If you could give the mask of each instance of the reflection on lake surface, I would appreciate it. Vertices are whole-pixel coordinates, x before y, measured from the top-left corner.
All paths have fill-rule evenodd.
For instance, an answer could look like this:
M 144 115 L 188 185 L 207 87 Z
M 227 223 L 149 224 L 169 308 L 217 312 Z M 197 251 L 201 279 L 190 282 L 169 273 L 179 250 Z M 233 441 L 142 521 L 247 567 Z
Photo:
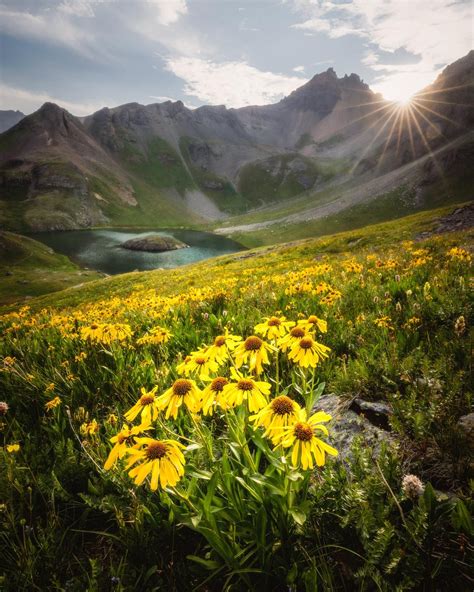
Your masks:
M 174 230 L 141 230 L 125 229 L 100 230 L 55 231 L 34 233 L 30 234 L 31 237 L 49 246 L 59 253 L 65 254 L 80 265 L 109 274 L 118 274 L 138 270 L 150 270 L 158 268 L 172 268 L 205 259 L 225 254 L 233 253 L 245 249 L 240 244 L 230 239 L 210 233 L 198 231 L 178 229 Z M 171 236 L 187 244 L 190 248 L 181 249 L 159 253 L 133 251 L 121 248 L 120 245 L 129 239 L 148 236 L 154 234 L 160 234 L 166 236 Z

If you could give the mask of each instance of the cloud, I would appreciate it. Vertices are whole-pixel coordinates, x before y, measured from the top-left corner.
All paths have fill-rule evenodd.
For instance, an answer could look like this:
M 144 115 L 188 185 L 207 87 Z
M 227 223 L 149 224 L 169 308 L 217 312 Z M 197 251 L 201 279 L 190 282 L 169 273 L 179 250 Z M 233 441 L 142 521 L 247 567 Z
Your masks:
M 37 93 L 22 89 L 2 84 L 0 87 L 0 101 L 1 109 L 17 109 L 27 114 L 34 112 L 45 102 L 53 102 L 66 109 L 74 115 L 79 116 L 90 115 L 104 106 L 108 102 L 94 103 L 80 103 L 72 102 L 56 97 L 54 97 L 45 92 L 39 92 Z
M 293 68 L 293 71 L 299 73 L 304 73 L 305 69 L 305 67 L 301 65 Z
M 120 19 L 125 31 L 132 31 L 153 41 L 167 43 L 171 50 L 185 50 L 189 53 L 196 51 L 197 47 L 193 34 L 180 34 L 176 31 L 172 34 L 173 25 L 188 12 L 186 0 L 140 0 L 135 3 L 128 0 L 56 0 L 54 7 L 53 0 L 38 0 L 27 9 L 18 10 L 17 4 L 0 4 L 0 32 L 10 36 L 49 45 L 65 47 L 89 59 L 96 61 L 103 59 L 114 60 L 112 54 L 106 49 L 108 44 L 116 45 L 114 38 L 114 31 L 110 27 L 111 19 Z
M 67 14 L 60 12 L 35 14 L 13 10 L 0 6 L 0 33 L 30 41 L 37 41 L 51 45 L 63 46 L 91 59 L 97 59 L 99 51 L 95 44 L 93 34 L 72 21 Z
M 306 32 L 315 33 L 321 32 L 326 33 L 329 37 L 334 39 L 349 35 L 354 35 L 364 37 L 367 35 L 365 32 L 348 25 L 343 22 L 344 21 L 334 19 L 330 20 L 322 18 L 312 18 L 303 22 L 292 25 L 293 28 L 302 30 Z
M 383 2 L 372 0 L 353 0 L 349 2 L 339 3 L 321 0 L 292 0 L 294 11 L 303 15 L 304 20 L 291 26 L 297 29 L 325 34 L 332 38 L 336 38 L 355 34 L 370 40 L 370 49 L 363 60 L 364 64 L 379 73 L 374 86 L 379 92 L 383 88 L 396 88 L 397 84 L 404 84 L 412 93 L 434 78 L 439 72 L 439 64 L 447 64 L 466 54 L 472 47 L 472 26 L 473 8 L 470 0 L 387 0 Z M 400 49 L 421 56 L 420 62 L 413 68 L 405 68 L 404 65 L 384 64 L 382 57 L 384 52 L 393 53 Z M 417 89 L 416 72 L 420 73 Z
M 306 79 L 295 76 L 288 76 L 259 70 L 244 61 L 238 62 L 234 61 L 217 63 L 211 60 L 180 56 L 168 58 L 165 63 L 166 69 L 185 81 L 184 91 L 187 95 L 192 96 L 207 104 L 224 104 L 228 107 L 239 107 L 253 105 L 261 105 L 276 102 L 306 82 Z
M 58 5 L 58 10 L 67 14 L 82 17 L 89 17 L 91 18 L 95 16 L 91 3 L 87 0 L 64 0 Z
M 156 11 L 156 20 L 160 25 L 167 26 L 174 23 L 180 19 L 180 17 L 185 15 L 188 11 L 186 0 L 151 0 L 150 4 Z

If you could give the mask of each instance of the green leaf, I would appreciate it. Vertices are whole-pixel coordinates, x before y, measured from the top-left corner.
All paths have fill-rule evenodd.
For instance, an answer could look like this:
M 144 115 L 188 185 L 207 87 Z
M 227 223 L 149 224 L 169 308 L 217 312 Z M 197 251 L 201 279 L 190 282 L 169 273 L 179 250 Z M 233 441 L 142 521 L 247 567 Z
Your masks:
M 199 564 L 211 571 L 218 570 L 221 566 L 221 565 L 218 561 L 204 559 L 200 557 L 193 555 L 187 555 L 186 558 Z
M 202 519 L 202 514 L 198 514 L 190 517 L 193 527 L 196 528 L 198 527 Z
M 308 414 L 309 415 L 312 411 L 316 403 L 319 399 L 323 392 L 326 384 L 325 382 L 321 382 L 313 392 L 312 392 L 308 398 L 306 406 L 306 410 Z
M 203 480 L 210 480 L 212 476 L 212 473 L 208 471 L 193 469 L 193 470 L 188 472 L 188 475 L 195 478 Z
M 289 512 L 291 516 L 296 523 L 301 526 L 306 522 L 307 518 L 307 514 L 301 509 L 291 508 Z
M 458 500 L 455 505 L 454 509 L 453 520 L 453 525 L 457 528 L 464 531 L 467 535 L 471 536 L 474 531 L 473 525 L 472 518 L 469 511 L 464 503 L 460 500 Z
M 434 490 L 431 484 L 429 482 L 426 486 L 422 497 L 426 510 L 430 513 L 436 501 L 436 495 Z

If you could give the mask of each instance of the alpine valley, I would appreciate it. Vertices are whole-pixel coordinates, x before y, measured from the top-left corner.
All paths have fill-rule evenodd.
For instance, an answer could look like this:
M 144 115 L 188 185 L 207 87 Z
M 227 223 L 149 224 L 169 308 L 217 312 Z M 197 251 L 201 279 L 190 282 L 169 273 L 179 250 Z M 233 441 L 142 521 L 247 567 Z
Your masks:
M 146 105 L 132 103 L 112 108 L 106 107 L 84 118 L 75 117 L 59 106 L 48 102 L 0 135 L 0 228 L 16 232 L 75 229 L 102 226 L 183 226 L 216 230 L 251 246 L 342 230 L 470 199 L 474 176 L 474 112 L 473 105 L 474 55 L 474 51 L 447 67 L 432 85 L 415 95 L 407 108 L 387 101 L 375 93 L 355 74 L 339 78 L 332 68 L 317 75 L 277 104 L 231 109 L 221 106 L 205 106 L 191 110 L 180 101 Z M 23 115 L 18 112 L 3 112 L 5 125 Z

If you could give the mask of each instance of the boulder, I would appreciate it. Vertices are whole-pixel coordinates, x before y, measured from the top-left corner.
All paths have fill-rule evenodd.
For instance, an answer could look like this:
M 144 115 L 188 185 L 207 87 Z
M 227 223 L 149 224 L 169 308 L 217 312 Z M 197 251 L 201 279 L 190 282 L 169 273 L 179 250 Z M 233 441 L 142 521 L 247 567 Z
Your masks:
M 164 252 L 189 247 L 186 244 L 172 237 L 159 235 L 148 235 L 148 236 L 133 238 L 121 244 L 121 247 L 129 250 L 151 252 Z
M 356 438 L 362 438 L 366 445 L 372 447 L 376 455 L 380 452 L 381 444 L 384 442 L 390 444 L 395 442 L 395 438 L 390 432 L 375 425 L 370 420 L 370 416 L 375 417 L 371 414 L 359 414 L 352 407 L 352 403 L 334 394 L 326 394 L 321 397 L 313 408 L 313 412 L 322 410 L 331 415 L 332 419 L 328 427 L 330 431 L 330 437 L 327 441 L 339 451 L 339 459 L 343 461 L 349 457 L 352 444 Z
M 458 421 L 457 425 L 460 431 L 463 435 L 469 448 L 474 451 L 474 413 L 470 413 L 460 417 Z

